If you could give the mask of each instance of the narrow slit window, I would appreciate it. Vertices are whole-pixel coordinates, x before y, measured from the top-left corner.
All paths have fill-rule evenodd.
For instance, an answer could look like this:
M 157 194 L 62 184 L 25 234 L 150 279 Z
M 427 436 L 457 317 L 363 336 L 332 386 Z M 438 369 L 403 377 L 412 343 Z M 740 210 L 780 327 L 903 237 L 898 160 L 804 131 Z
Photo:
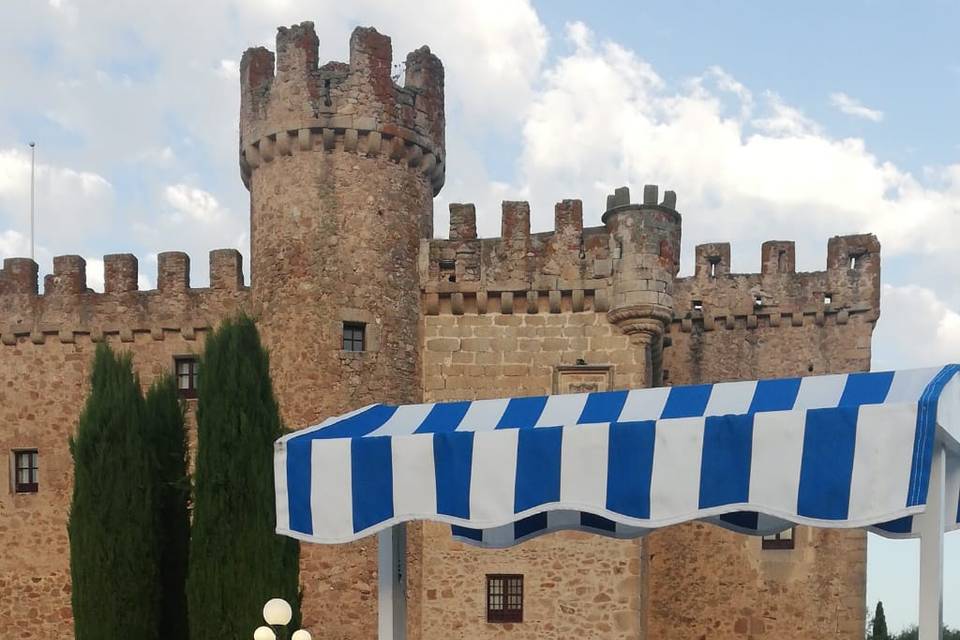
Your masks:
M 197 398 L 199 374 L 199 360 L 194 356 L 176 357 L 174 361 L 175 374 L 178 391 L 181 397 L 188 398 Z
M 34 449 L 29 450 L 20 450 L 14 451 L 14 493 L 37 493 L 39 484 L 38 450 Z
M 487 578 L 487 622 L 492 623 L 523 622 L 523 574 L 489 574 Z
M 795 529 L 791 528 L 778 533 L 762 537 L 762 550 L 790 550 L 795 548 L 795 542 L 794 537 Z
M 343 338 L 342 347 L 344 351 L 357 352 L 361 352 L 365 351 L 365 324 L 356 322 L 343 322 Z
M 718 269 L 721 259 L 719 256 L 714 256 L 709 259 L 709 277 L 716 277 L 718 273 Z

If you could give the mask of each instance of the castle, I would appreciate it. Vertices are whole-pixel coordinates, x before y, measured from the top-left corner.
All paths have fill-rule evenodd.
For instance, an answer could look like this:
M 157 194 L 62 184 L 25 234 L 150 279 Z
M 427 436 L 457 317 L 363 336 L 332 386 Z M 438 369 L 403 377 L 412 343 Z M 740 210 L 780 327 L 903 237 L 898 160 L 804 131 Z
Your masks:
M 635 203 L 626 187 L 607 198 L 600 227 L 584 228 L 581 201 L 558 202 L 553 232 L 531 233 L 527 202 L 503 202 L 501 237 L 478 240 L 474 205 L 451 204 L 449 239 L 433 239 L 433 199 L 443 186 L 446 167 L 443 66 L 426 46 L 407 55 L 402 87 L 393 81 L 390 38 L 362 27 L 351 36 L 349 62 L 318 65 L 318 39 L 310 22 L 279 30 L 275 54 L 263 48 L 248 49 L 241 62 L 240 173 L 251 197 L 251 285 L 244 285 L 240 254 L 234 250 L 211 251 L 209 287 L 190 287 L 190 257 L 177 251 L 159 254 L 156 290 L 138 291 L 138 259 L 127 254 L 105 256 L 105 292 L 89 290 L 81 256 L 58 256 L 39 293 L 37 263 L 23 258 L 5 259 L 0 279 L 0 446 L 10 458 L 10 487 L 0 497 L 0 624 L 5 638 L 72 638 L 67 528 L 73 466 L 67 445 L 85 398 L 94 347 L 100 340 L 131 353 L 143 383 L 174 369 L 188 402 L 204 337 L 224 318 L 242 309 L 254 315 L 270 353 L 273 382 L 287 427 L 298 428 L 370 403 L 470 399 L 856 371 L 869 368 L 872 331 L 879 315 L 880 244 L 870 234 L 829 239 L 825 271 L 796 274 L 793 242 L 765 242 L 759 273 L 732 274 L 729 243 L 698 245 L 694 276 L 679 278 L 681 219 L 675 193 L 647 185 Z M 451 540 L 449 526 L 408 524 L 408 635 L 411 639 L 482 638 L 861 638 L 864 629 L 866 540 L 863 532 L 803 528 L 768 542 L 696 523 L 662 530 L 641 540 L 615 540 L 569 532 L 541 537 L 506 551 L 479 550 Z M 345 546 L 302 545 L 303 622 L 319 639 L 376 637 L 376 538 Z M 523 580 L 522 621 L 488 622 L 487 582 L 505 573 Z

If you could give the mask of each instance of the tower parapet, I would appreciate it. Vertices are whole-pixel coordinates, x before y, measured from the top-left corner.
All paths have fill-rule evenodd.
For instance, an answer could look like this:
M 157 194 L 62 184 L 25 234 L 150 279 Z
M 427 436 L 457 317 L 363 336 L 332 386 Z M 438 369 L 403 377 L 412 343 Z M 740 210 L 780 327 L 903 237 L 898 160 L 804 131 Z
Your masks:
M 381 156 L 418 170 L 431 185 L 434 196 L 443 187 L 445 172 L 444 72 L 441 61 L 425 46 L 406 55 L 403 87 L 395 83 L 392 75 L 392 50 L 390 38 L 371 28 L 356 28 L 351 36 L 349 63 L 331 62 L 318 68 L 318 41 L 312 21 L 278 29 L 276 55 L 262 47 L 247 49 L 241 60 L 240 164 L 243 183 L 249 187 L 251 171 L 281 155 L 338 149 L 367 156 Z

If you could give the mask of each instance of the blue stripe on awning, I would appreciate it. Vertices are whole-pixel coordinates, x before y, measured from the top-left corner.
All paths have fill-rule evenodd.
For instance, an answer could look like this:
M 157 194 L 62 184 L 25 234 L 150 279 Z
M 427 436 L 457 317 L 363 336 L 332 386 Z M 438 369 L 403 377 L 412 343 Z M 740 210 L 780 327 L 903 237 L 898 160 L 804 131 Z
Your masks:
M 371 438 L 359 438 L 351 440 L 351 480 L 353 488 L 353 526 L 355 533 L 393 517 L 393 480 L 391 439 L 387 437 L 373 437 Z
M 559 501 L 560 493 L 562 427 L 549 427 L 534 429 L 523 429 L 518 432 L 518 439 L 514 509 L 515 513 L 546 503 Z
M 474 540 L 478 542 L 483 542 L 483 530 L 479 529 L 469 528 L 456 525 L 452 525 L 452 535 L 459 537 Z
M 496 429 L 511 428 L 526 428 L 533 427 L 537 422 L 547 402 L 547 396 L 539 396 L 537 397 L 521 397 L 511 399 L 497 425 Z
M 661 415 L 661 419 L 693 417 L 703 416 L 710 397 L 713 385 L 705 384 L 701 385 L 672 387 Z
M 926 387 L 919 401 L 909 489 L 907 500 L 907 507 L 926 503 L 929 483 L 929 473 L 925 471 L 930 469 L 932 459 L 936 428 L 936 410 L 937 402 L 944 387 L 949 380 L 960 371 L 960 366 L 948 365 L 943 368 Z
M 579 424 L 593 424 L 614 422 L 618 419 L 626 400 L 628 391 L 612 391 L 610 392 L 594 392 L 589 394 L 586 402 L 578 421 Z
M 545 530 L 548 526 L 548 515 L 545 511 L 524 518 L 514 522 L 514 537 L 517 539 Z
M 911 533 L 913 524 L 913 516 L 906 516 L 901 518 L 891 521 L 876 525 L 876 528 L 894 534 L 906 534 Z
M 587 512 L 580 512 L 580 522 L 581 526 L 594 529 L 611 532 L 616 532 L 616 523 L 606 518 Z
M 609 430 L 606 509 L 636 518 L 649 518 L 650 508 L 650 493 L 653 464 L 656 425 L 654 421 L 612 423 Z
M 807 411 L 804 435 L 798 496 L 797 513 L 802 516 L 827 520 L 843 520 L 848 514 L 857 425 L 858 407 L 841 407 L 826 409 L 815 409 Z
M 291 438 L 287 443 L 287 463 L 286 467 L 288 504 L 291 529 L 306 534 L 313 534 L 312 515 L 312 507 L 310 501 L 310 481 L 312 470 L 311 444 L 313 440 L 341 437 L 352 437 L 353 433 L 361 435 L 371 432 L 386 422 L 395 412 L 397 407 L 382 405 L 373 405 L 364 411 L 326 427 Z
M 728 415 L 709 417 L 705 420 L 701 465 L 699 507 L 703 509 L 727 504 L 744 503 L 749 500 L 749 493 L 753 432 L 753 415 Z
M 839 402 L 839 406 L 845 406 L 883 403 L 889 391 L 894 376 L 894 372 L 872 372 L 870 373 L 856 373 L 848 375 L 842 396 Z
M 469 408 L 471 403 L 468 401 L 458 402 L 439 403 L 435 405 L 414 432 L 419 434 L 426 433 L 437 433 L 454 431 L 460 423 Z
M 801 378 L 785 378 L 787 379 L 764 380 L 758 381 L 752 401 L 748 411 L 750 413 L 769 411 L 792 410 L 799 392 L 801 382 Z
M 720 520 L 738 528 L 749 531 L 755 531 L 758 529 L 759 515 L 757 512 L 749 511 L 741 511 L 719 515 Z
M 473 453 L 474 432 L 434 433 L 433 442 L 437 503 L 437 513 L 466 519 L 470 517 L 471 466 Z

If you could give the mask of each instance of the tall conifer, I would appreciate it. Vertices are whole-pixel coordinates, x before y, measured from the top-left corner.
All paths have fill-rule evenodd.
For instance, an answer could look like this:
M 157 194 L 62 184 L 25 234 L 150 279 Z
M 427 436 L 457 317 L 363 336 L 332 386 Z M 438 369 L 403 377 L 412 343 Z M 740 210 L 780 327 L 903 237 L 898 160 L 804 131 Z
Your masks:
M 73 611 L 76 640 L 98 640 L 126 638 L 153 640 L 158 638 L 159 593 L 153 469 L 143 422 L 144 404 L 138 379 L 134 374 L 130 354 L 116 355 L 103 343 L 95 351 L 90 393 L 69 447 L 74 461 L 74 489 L 68 524 Z
M 882 602 L 878 601 L 875 611 L 872 626 L 872 640 L 890 640 L 890 636 L 888 630 Z
M 157 492 L 156 511 L 156 524 L 159 548 L 159 582 L 161 590 L 159 636 L 162 640 L 188 640 L 186 590 L 186 582 L 190 529 L 188 506 L 190 495 L 184 410 L 179 398 L 174 377 L 166 375 L 152 385 L 145 398 L 146 420 L 151 448 L 155 461 L 155 479 Z
M 271 597 L 282 597 L 292 604 L 296 624 L 299 617 L 298 571 L 299 549 L 297 541 L 276 535 L 273 481 L 273 441 L 281 435 L 282 427 L 269 376 L 268 358 L 252 320 L 243 316 L 226 322 L 208 338 L 200 365 L 197 456 L 194 475 L 195 487 L 187 590 L 191 637 L 195 640 L 248 638 L 262 622 L 262 605 Z

